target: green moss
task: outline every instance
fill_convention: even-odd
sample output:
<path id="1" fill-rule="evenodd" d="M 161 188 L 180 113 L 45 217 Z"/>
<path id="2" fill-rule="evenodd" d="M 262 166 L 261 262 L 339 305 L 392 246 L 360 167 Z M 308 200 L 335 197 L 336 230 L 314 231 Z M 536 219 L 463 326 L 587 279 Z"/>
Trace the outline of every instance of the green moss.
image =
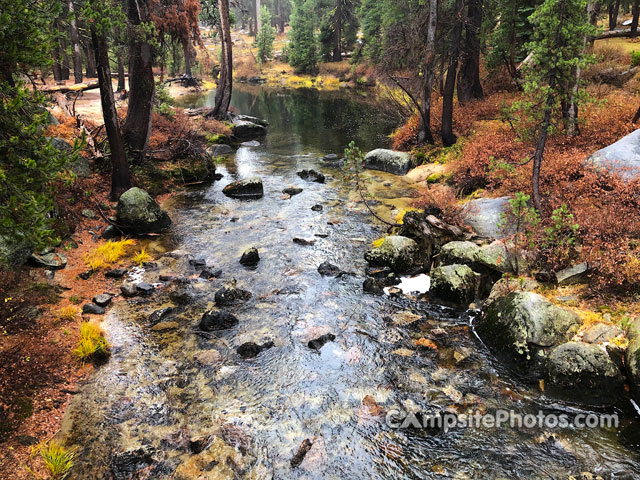
<path id="1" fill-rule="evenodd" d="M 229 139 L 226 135 L 222 134 L 210 134 L 206 136 L 207 145 L 211 146 L 221 144 L 229 144 Z"/>

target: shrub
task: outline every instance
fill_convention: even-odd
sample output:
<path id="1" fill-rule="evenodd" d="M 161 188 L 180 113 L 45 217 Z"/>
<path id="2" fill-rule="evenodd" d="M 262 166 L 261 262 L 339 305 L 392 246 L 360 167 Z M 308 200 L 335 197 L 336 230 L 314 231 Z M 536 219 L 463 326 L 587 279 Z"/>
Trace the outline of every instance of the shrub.
<path id="1" fill-rule="evenodd" d="M 79 312 L 77 307 L 70 305 L 59 309 L 56 316 L 59 321 L 71 321 L 76 319 Z"/>
<path id="2" fill-rule="evenodd" d="M 82 323 L 80 327 L 80 337 L 77 345 L 73 352 L 76 357 L 83 362 L 90 360 L 96 361 L 106 359 L 110 353 L 110 347 L 103 335 L 102 329 L 96 324 L 87 321 Z"/>
<path id="3" fill-rule="evenodd" d="M 50 440 L 49 442 L 43 443 L 37 446 L 32 453 L 40 456 L 48 472 L 53 480 L 64 480 L 68 475 L 73 465 L 76 454 L 76 450 L 66 448 L 62 442 L 57 440 Z"/>
<path id="4" fill-rule="evenodd" d="M 567 205 L 563 203 L 560 207 L 554 210 L 551 216 L 551 224 L 544 229 L 544 239 L 542 245 L 542 251 L 547 263 L 553 268 L 562 268 L 567 266 L 576 256 L 576 237 L 580 227 L 575 221 L 574 215 L 570 213 Z"/>
<path id="5" fill-rule="evenodd" d="M 638 66 L 640 66 L 640 51 L 635 51 L 635 50 L 631 52 L 631 66 L 632 68 Z"/>
<path id="6" fill-rule="evenodd" d="M 453 190 L 447 186 L 441 185 L 434 185 L 419 191 L 418 196 L 414 202 L 414 206 L 424 210 L 426 215 L 433 215 L 450 224 L 455 225 L 462 225 L 461 211 L 461 207 Z"/>
<path id="7" fill-rule="evenodd" d="M 535 246 L 535 238 L 536 228 L 540 222 L 540 217 L 537 211 L 529 205 L 530 196 L 520 192 L 516 192 L 513 198 L 509 200 L 511 211 L 506 213 L 501 214 L 500 227 L 507 231 L 513 229 L 513 233 L 511 237 L 513 244 L 513 256 L 515 263 L 514 268 L 516 275 L 520 274 L 520 266 L 519 262 L 525 249 L 533 250 Z"/>

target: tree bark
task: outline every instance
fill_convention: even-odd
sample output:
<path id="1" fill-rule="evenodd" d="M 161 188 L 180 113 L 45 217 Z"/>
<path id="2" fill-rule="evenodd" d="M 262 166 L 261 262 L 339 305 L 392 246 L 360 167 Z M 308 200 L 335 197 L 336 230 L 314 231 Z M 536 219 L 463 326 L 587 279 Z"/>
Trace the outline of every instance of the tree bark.
<path id="1" fill-rule="evenodd" d="M 459 57 L 459 46 L 462 29 L 462 18 L 463 0 L 456 0 L 455 9 L 456 22 L 453 29 L 452 36 L 452 43 L 449 58 L 446 79 L 443 88 L 442 132 L 443 145 L 446 147 L 453 145 L 457 142 L 457 137 L 453 132 L 453 102 Z"/>
<path id="2" fill-rule="evenodd" d="M 435 37 L 437 26 L 438 0 L 430 0 L 429 15 L 429 19 L 427 28 L 425 60 L 422 75 L 423 84 L 421 89 L 422 95 L 420 111 L 421 122 L 418 137 L 420 143 L 426 142 L 433 145 L 434 141 L 430 125 L 431 111 L 431 102 L 433 87 L 435 60 Z"/>
<path id="3" fill-rule="evenodd" d="M 182 42 L 185 64 L 185 74 L 191 77 L 192 73 L 192 68 L 191 47 L 190 43 L 188 39 L 183 39 Z"/>
<path id="4" fill-rule="evenodd" d="M 5 82 L 12 88 L 15 88 L 15 82 L 13 78 L 13 74 L 12 69 L 10 65 L 0 65 L 0 83 Z"/>
<path id="5" fill-rule="evenodd" d="M 343 0 L 336 0 L 335 19 L 334 45 L 333 54 L 333 62 L 340 62 L 342 59 L 342 6 Z"/>
<path id="6" fill-rule="evenodd" d="M 126 80 L 125 67 L 124 56 L 122 50 L 118 47 L 117 56 L 117 72 L 118 78 L 117 91 L 120 92 L 126 90 Z"/>
<path id="7" fill-rule="evenodd" d="M 86 70 L 86 78 L 97 78 L 96 64 L 95 53 L 92 47 L 87 43 L 85 52 L 87 61 Z"/>
<path id="8" fill-rule="evenodd" d="M 467 20 L 465 24 L 465 36 L 460 69 L 458 76 L 458 85 L 457 89 L 459 102 L 465 102 L 474 99 L 479 99 L 483 97 L 483 90 L 480 79 L 480 55 L 481 47 L 479 33 L 482 25 L 483 17 L 482 0 L 469 0 L 468 5 Z"/>
<path id="9" fill-rule="evenodd" d="M 152 69 L 153 61 L 151 45 L 142 39 L 133 35 L 129 44 L 129 96 L 128 111 L 124 127 L 124 139 L 131 153 L 135 155 L 141 155 L 148 144 L 152 121 L 152 103 L 155 90 L 155 83 Z M 135 27 L 149 20 L 148 0 L 127 0 L 127 17 L 130 24 Z"/>
<path id="10" fill-rule="evenodd" d="M 554 99 L 553 91 L 555 88 L 556 83 L 555 78 L 552 78 L 550 82 L 550 92 L 547 97 L 546 102 L 544 115 L 539 138 L 536 146 L 536 150 L 534 156 L 532 179 L 532 187 L 535 207 L 541 214 L 542 210 L 542 203 L 540 191 L 540 177 L 541 167 L 549 129 L 551 121 Z"/>
<path id="11" fill-rule="evenodd" d="M 111 80 L 107 43 L 104 35 L 97 35 L 93 27 L 91 32 L 93 47 L 97 61 L 98 77 L 104 121 L 110 148 L 112 169 L 111 200 L 117 200 L 123 192 L 131 188 L 131 180 L 123 140 L 119 126 Z"/>
<path id="12" fill-rule="evenodd" d="M 70 19 L 70 37 L 72 49 L 74 80 L 74 84 L 82 83 L 83 79 L 82 64 L 82 52 L 81 52 L 77 22 L 74 10 L 74 0 L 67 0 Z"/>
<path id="13" fill-rule="evenodd" d="M 609 25 L 609 30 L 612 31 L 616 29 L 618 21 L 619 9 L 621 1 L 619 0 L 615 0 L 609 3 L 608 7 Z"/>
<path id="14" fill-rule="evenodd" d="M 255 5 L 256 25 L 256 35 L 257 35 L 262 26 L 261 23 L 261 17 L 260 19 L 261 11 L 261 0 L 255 0 Z"/>
<path id="15" fill-rule="evenodd" d="M 632 38 L 638 36 L 638 28 L 640 13 L 640 0 L 633 0 L 632 11 L 632 16 L 631 32 L 630 34 Z"/>
<path id="16" fill-rule="evenodd" d="M 222 56 L 220 76 L 218 81 L 214 109 L 206 116 L 212 116 L 219 119 L 226 118 L 231 99 L 232 91 L 232 70 L 233 66 L 232 59 L 232 48 L 230 27 L 229 14 L 229 0 L 218 0 L 220 16 L 220 35 L 222 47 Z"/>

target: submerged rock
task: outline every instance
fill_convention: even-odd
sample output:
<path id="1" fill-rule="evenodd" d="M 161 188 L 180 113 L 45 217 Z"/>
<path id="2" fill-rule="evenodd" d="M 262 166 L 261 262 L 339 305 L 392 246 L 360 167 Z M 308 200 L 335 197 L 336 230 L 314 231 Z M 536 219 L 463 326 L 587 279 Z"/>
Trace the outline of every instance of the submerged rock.
<path id="1" fill-rule="evenodd" d="M 480 276 L 471 270 L 470 266 L 464 265 L 447 265 L 434 268 L 431 272 L 431 283 L 430 294 L 434 298 L 458 305 L 467 305 L 475 299 L 478 289 Z"/>
<path id="2" fill-rule="evenodd" d="M 331 342 L 335 340 L 335 335 L 331 333 L 327 333 L 315 339 L 310 340 L 308 343 L 308 347 L 316 350 L 320 350 L 326 343 Z"/>
<path id="3" fill-rule="evenodd" d="M 312 212 L 313 211 L 318 212 L 323 211 L 323 206 L 319 204 L 317 204 L 311 207 Z"/>
<path id="4" fill-rule="evenodd" d="M 264 193 L 262 179 L 258 177 L 253 177 L 241 180 L 232 183 L 224 187 L 223 192 L 227 197 L 242 199 L 258 199 L 263 197 Z"/>
<path id="5" fill-rule="evenodd" d="M 514 292 L 493 302 L 476 322 L 475 328 L 479 336 L 492 351 L 510 366 L 524 373 L 533 373 L 540 368 L 540 363 L 544 360 L 545 350 L 568 341 L 578 329 L 581 323 L 580 318 L 574 313 L 553 304 L 540 295 L 529 292 Z"/>
<path id="6" fill-rule="evenodd" d="M 547 363 L 547 384 L 550 390 L 556 393 L 571 397 L 584 403 L 614 403 L 623 391 L 623 378 L 621 372 L 605 351 L 595 345 L 578 342 L 568 342 L 551 350 Z"/>
<path id="7" fill-rule="evenodd" d="M 395 272 L 399 274 L 404 273 L 410 273 L 421 268 L 423 265 L 418 244 L 413 240 L 407 237 L 394 235 L 386 237 L 379 247 L 370 249 L 365 255 L 365 259 L 373 266 L 385 266 L 389 267 Z"/>
<path id="8" fill-rule="evenodd" d="M 223 311 L 212 311 L 204 313 L 199 324 L 200 329 L 207 332 L 230 329 L 239 323 L 238 319 L 231 313 Z"/>
<path id="9" fill-rule="evenodd" d="M 405 152 L 401 152 L 385 149 L 376 149 L 366 154 L 364 161 L 365 168 L 383 171 L 398 175 L 404 175 L 415 166 L 410 154 Z"/>
<path id="10" fill-rule="evenodd" d="M 253 342 L 247 342 L 238 347 L 237 350 L 238 353 L 242 358 L 247 359 L 253 358 L 259 355 L 263 351 L 270 348 L 274 347 L 274 341 L 269 341 L 265 343 L 260 345 Z"/>
<path id="11" fill-rule="evenodd" d="M 110 467 L 113 480 L 129 480 L 133 478 L 141 478 L 143 470 L 148 471 L 149 467 L 155 463 L 154 456 L 155 450 L 151 447 L 146 446 L 133 450 L 113 454 L 110 463 Z"/>
<path id="12" fill-rule="evenodd" d="M 260 260 L 258 249 L 254 247 L 251 247 L 244 252 L 241 257 L 239 263 L 245 266 L 254 266 L 258 264 Z"/>
<path id="13" fill-rule="evenodd" d="M 340 268 L 328 262 L 324 262 L 318 266 L 318 272 L 323 276 L 338 277 L 343 273 Z"/>
<path id="14" fill-rule="evenodd" d="M 216 305 L 220 306 L 237 304 L 249 300 L 252 296 L 251 292 L 239 288 L 233 287 L 226 287 L 219 290 L 215 293 L 215 297 Z"/>
<path id="15" fill-rule="evenodd" d="M 117 222 L 121 229 L 128 233 L 137 235 L 158 232 L 160 232 L 168 228 L 172 223 L 167 212 L 161 209 L 149 194 L 140 188 L 133 187 L 121 195 L 117 205 Z"/>
<path id="16" fill-rule="evenodd" d="M 317 183 L 321 183 L 321 184 L 325 182 L 325 177 L 323 174 L 311 169 L 308 170 L 304 170 L 297 172 L 297 175 L 304 180 Z"/>
<path id="17" fill-rule="evenodd" d="M 302 188 L 294 187 L 288 187 L 282 190 L 283 195 L 284 194 L 291 195 L 289 196 L 294 196 L 299 194 L 302 193 L 303 189 Z"/>
<path id="18" fill-rule="evenodd" d="M 211 157 L 215 157 L 235 153 L 232 147 L 228 145 L 224 144 L 220 144 L 218 145 L 214 145 L 208 148 L 207 152 Z"/>

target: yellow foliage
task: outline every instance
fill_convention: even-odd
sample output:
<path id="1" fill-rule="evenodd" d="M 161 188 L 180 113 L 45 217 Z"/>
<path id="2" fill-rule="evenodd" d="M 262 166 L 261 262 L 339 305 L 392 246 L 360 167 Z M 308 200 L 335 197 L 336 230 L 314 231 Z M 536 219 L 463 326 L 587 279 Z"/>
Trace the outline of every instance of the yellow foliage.
<path id="1" fill-rule="evenodd" d="M 403 224 L 403 220 L 406 213 L 412 211 L 418 211 L 418 209 L 414 208 L 408 208 L 406 209 L 400 209 L 399 211 L 394 218 L 395 222 L 401 225 Z"/>
<path id="2" fill-rule="evenodd" d="M 141 265 L 151 260 L 152 257 L 146 252 L 145 248 L 142 248 L 140 252 L 133 257 L 133 261 L 138 264 Z"/>
<path id="3" fill-rule="evenodd" d="M 76 319 L 79 312 L 78 308 L 74 306 L 69 305 L 69 306 L 64 307 L 59 310 L 58 311 L 56 316 L 59 321 L 70 321 Z"/>
<path id="4" fill-rule="evenodd" d="M 637 252 L 632 252 L 627 255 L 627 257 L 623 266 L 623 270 L 626 280 L 631 284 L 637 283 L 640 279 L 640 257 Z"/>
<path id="5" fill-rule="evenodd" d="M 32 455 L 40 455 L 52 479 L 57 480 L 61 480 L 67 477 L 73 465 L 76 454 L 76 449 L 67 449 L 61 441 L 51 440 L 48 442 L 42 443 L 36 446 L 32 451 Z"/>
<path id="6" fill-rule="evenodd" d="M 101 245 L 85 256 L 85 263 L 93 270 L 98 270 L 98 269 L 116 262 L 126 254 L 126 249 L 127 247 L 135 244 L 135 241 L 131 239 L 124 239 L 126 240 L 114 241 L 109 241 Z"/>
<path id="7" fill-rule="evenodd" d="M 102 329 L 97 325 L 91 322 L 83 322 L 80 327 L 80 337 L 77 345 L 73 352 L 75 356 L 83 362 L 89 359 L 96 359 L 108 357 L 110 346 L 104 337 Z"/>
<path id="8" fill-rule="evenodd" d="M 372 242 L 372 244 L 374 248 L 379 248 L 384 242 L 385 238 L 383 237 L 378 239 L 377 239 Z"/>

